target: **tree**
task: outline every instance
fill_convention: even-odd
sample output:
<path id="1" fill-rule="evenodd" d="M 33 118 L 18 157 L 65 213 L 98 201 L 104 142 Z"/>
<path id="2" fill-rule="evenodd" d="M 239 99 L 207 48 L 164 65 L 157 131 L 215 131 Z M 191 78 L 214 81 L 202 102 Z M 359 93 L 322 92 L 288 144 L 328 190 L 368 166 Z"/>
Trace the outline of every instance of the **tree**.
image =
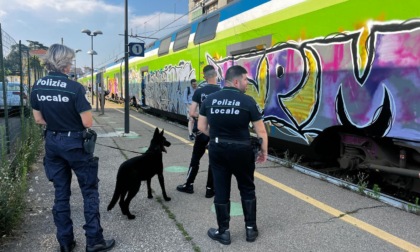
<path id="1" fill-rule="evenodd" d="M 5 71 L 7 74 L 5 75 L 15 75 L 19 74 L 19 71 L 21 63 L 20 59 L 19 50 L 19 44 L 16 44 L 11 46 L 11 50 L 9 54 L 5 56 L 4 61 L 4 65 Z M 23 47 L 24 45 L 22 45 L 22 49 Z M 27 47 L 25 46 L 26 48 L 27 51 Z"/>
<path id="2" fill-rule="evenodd" d="M 19 48 L 19 44 L 11 45 L 11 50 L 9 54 L 5 56 L 4 61 L 4 66 L 6 75 L 19 75 L 20 65 L 24 63 L 20 61 Z M 22 44 L 21 45 L 22 59 L 26 58 L 26 52 L 33 50 L 43 49 L 46 50 L 49 48 L 36 41 L 26 40 L 29 42 L 29 46 Z M 29 57 L 29 63 L 31 68 L 37 70 L 42 69 L 40 59 L 36 56 L 32 57 Z"/>
<path id="3" fill-rule="evenodd" d="M 42 49 L 47 50 L 48 48 L 49 47 L 42 45 L 44 44 L 37 42 L 39 41 L 35 41 L 27 40 L 28 43 L 29 41 L 29 45 L 28 47 L 32 50 Z"/>

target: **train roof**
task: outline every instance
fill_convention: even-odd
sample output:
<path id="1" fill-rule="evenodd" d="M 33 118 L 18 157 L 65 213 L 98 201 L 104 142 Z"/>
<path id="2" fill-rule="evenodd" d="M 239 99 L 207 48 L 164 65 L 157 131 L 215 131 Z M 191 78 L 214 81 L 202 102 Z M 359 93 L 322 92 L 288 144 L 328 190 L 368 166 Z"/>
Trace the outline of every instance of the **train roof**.
<path id="1" fill-rule="evenodd" d="M 203 16 L 197 19 L 192 22 L 185 25 L 161 37 L 155 41 L 145 45 L 145 53 L 150 52 L 154 50 L 158 50 L 161 44 L 166 41 L 172 44 L 175 41 L 177 34 L 189 28 L 190 28 L 189 35 L 196 33 L 199 23 L 203 21 L 218 15 L 218 23 L 222 22 L 232 17 L 247 11 L 258 6 L 273 0 L 237 0 L 217 10 Z M 121 62 L 113 62 L 102 68 L 107 68 L 119 65 Z M 129 59 L 138 58 L 135 56 L 130 56 Z M 170 40 L 168 41 L 168 37 Z"/>
<path id="2" fill-rule="evenodd" d="M 205 15 L 182 27 L 162 37 L 158 40 L 154 42 L 149 45 L 146 51 L 148 51 L 159 48 L 161 42 L 165 39 L 171 36 L 171 43 L 175 40 L 177 33 L 182 31 L 191 26 L 190 34 L 194 34 L 197 30 L 197 27 L 200 22 L 216 15 L 219 15 L 219 23 L 230 18 L 253 8 L 262 4 L 271 1 L 269 0 L 238 0 L 225 6 L 217 10 Z"/>

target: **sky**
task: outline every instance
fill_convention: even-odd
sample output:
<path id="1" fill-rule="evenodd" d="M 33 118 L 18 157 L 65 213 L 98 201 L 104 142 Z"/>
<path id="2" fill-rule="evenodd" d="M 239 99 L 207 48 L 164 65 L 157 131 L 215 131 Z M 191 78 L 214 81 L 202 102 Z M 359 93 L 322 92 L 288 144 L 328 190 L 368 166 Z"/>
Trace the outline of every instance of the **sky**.
<path id="1" fill-rule="evenodd" d="M 94 68 L 102 67 L 124 56 L 124 30 L 125 0 L 0 0 L 0 22 L 2 30 L 19 43 L 19 39 L 22 44 L 28 45 L 27 40 L 36 41 L 46 46 L 56 43 L 61 43 L 75 50 L 80 48 L 81 52 L 76 54 L 76 67 L 91 66 L 91 56 L 87 53 L 91 48 L 91 37 L 81 32 L 84 28 L 93 31 L 100 30 L 104 34 L 93 37 L 93 49 L 99 54 L 94 56 Z M 180 27 L 188 22 L 188 0 L 155 0 L 151 1 L 141 0 L 128 0 L 128 34 L 146 37 L 161 37 Z M 129 42 L 144 42 L 135 38 L 129 38 Z M 148 44 L 154 40 L 148 39 L 143 39 Z"/>

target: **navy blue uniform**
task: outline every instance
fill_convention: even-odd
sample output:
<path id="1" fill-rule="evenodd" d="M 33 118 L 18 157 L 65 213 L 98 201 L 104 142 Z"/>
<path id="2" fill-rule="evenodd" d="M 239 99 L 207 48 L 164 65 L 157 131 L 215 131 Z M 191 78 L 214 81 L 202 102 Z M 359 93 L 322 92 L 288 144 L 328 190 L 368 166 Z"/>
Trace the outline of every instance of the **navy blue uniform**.
<path id="1" fill-rule="evenodd" d="M 86 223 L 83 227 L 87 238 L 87 245 L 92 246 L 103 242 L 102 228 L 100 224 L 98 184 L 98 158 L 84 151 L 83 146 L 83 132 L 85 128 L 80 117 L 80 113 L 91 110 L 91 106 L 85 96 L 86 92 L 83 86 L 79 83 L 68 79 L 67 75 L 57 72 L 50 72 L 47 76 L 36 81 L 31 92 L 31 104 L 33 109 L 41 112 L 43 117 L 47 124 L 45 138 L 45 150 L 44 165 L 47 178 L 54 183 L 55 191 L 55 201 L 52 212 L 57 230 L 57 239 L 62 246 L 70 244 L 74 240 L 73 227 L 70 210 L 70 203 L 72 171 L 76 174 L 82 193 L 84 201 L 84 214 Z"/>
<path id="2" fill-rule="evenodd" d="M 206 146 L 208 145 L 210 138 L 204 134 L 198 132 L 194 143 L 191 161 L 186 184 L 190 184 L 194 183 L 197 174 L 199 169 L 199 165 L 201 157 L 203 156 L 206 150 Z M 202 103 L 206 98 L 209 95 L 215 92 L 220 91 L 220 86 L 212 84 L 207 84 L 202 87 L 195 90 L 192 100 L 198 104 L 200 109 Z M 207 183 L 206 187 L 214 188 L 212 179 L 213 177 L 209 166 L 209 171 Z"/>
<path id="3" fill-rule="evenodd" d="M 255 169 L 255 157 L 250 142 L 249 123 L 257 121 L 262 119 L 262 115 L 257 104 L 253 98 L 244 94 L 234 87 L 224 87 L 222 91 L 209 95 L 200 107 L 200 115 L 206 116 L 209 126 L 210 141 L 209 150 L 210 165 L 212 169 L 214 179 L 215 195 L 214 203 L 219 204 L 227 204 L 230 200 L 231 178 L 233 174 L 236 177 L 242 200 L 250 200 L 255 199 L 254 173 Z"/>

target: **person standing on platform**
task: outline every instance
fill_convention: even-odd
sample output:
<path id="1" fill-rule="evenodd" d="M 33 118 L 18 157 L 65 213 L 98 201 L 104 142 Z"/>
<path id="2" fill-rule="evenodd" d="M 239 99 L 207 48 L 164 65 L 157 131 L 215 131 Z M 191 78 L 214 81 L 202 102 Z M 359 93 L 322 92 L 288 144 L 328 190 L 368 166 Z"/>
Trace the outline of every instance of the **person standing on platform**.
<path id="1" fill-rule="evenodd" d="M 183 99 L 184 102 L 186 106 L 186 110 L 188 122 L 188 126 L 189 140 L 195 140 L 195 137 L 193 133 L 193 130 L 195 119 L 189 115 L 189 109 L 192 103 L 192 98 L 194 93 L 197 88 L 197 83 L 196 79 L 192 79 L 190 82 L 191 86 L 189 86 L 184 90 Z"/>
<path id="2" fill-rule="evenodd" d="M 199 169 L 199 163 L 201 158 L 205 152 L 210 139 L 207 135 L 197 132 L 196 134 L 191 160 L 188 171 L 187 175 L 187 179 L 186 183 L 177 186 L 178 191 L 192 194 L 194 192 L 193 185 Z M 220 91 L 220 87 L 217 82 L 217 74 L 214 67 L 210 65 L 206 65 L 203 69 L 205 79 L 207 83 L 204 83 L 204 85 L 196 90 L 192 98 L 192 103 L 189 110 L 189 115 L 197 121 L 198 115 L 198 109 L 209 94 Z M 208 174 L 206 188 L 206 192 L 205 197 L 210 198 L 214 196 L 214 189 L 212 171 L 210 165 L 208 169 Z"/>
<path id="3" fill-rule="evenodd" d="M 102 88 L 102 83 L 99 83 L 98 86 L 98 92 L 101 110 L 103 111 L 105 103 L 105 91 L 103 87 Z"/>
<path id="4" fill-rule="evenodd" d="M 251 243 L 257 238 L 258 232 L 256 221 L 256 200 L 254 180 L 255 162 L 260 163 L 267 161 L 268 137 L 262 118 L 261 110 L 253 98 L 245 94 L 248 83 L 246 69 L 238 65 L 229 68 L 226 73 L 224 88 L 219 92 L 209 95 L 205 101 L 201 104 L 198 128 L 202 133 L 210 136 L 209 153 L 210 165 L 213 173 L 215 190 L 214 204 L 217 218 L 218 228 L 210 228 L 207 235 L 214 240 L 226 245 L 231 243 L 229 227 L 230 215 L 230 195 L 232 174 L 236 178 L 240 195 L 245 218 L 246 240 Z M 255 155 L 250 138 L 249 125 L 251 121 L 255 132 L 262 141 L 259 152 Z"/>
<path id="5" fill-rule="evenodd" d="M 72 251 L 76 245 L 73 230 L 73 223 L 71 218 L 70 203 L 72 171 L 76 174 L 83 197 L 85 222 L 86 252 L 108 251 L 115 246 L 115 239 L 104 240 L 102 228 L 100 222 L 98 181 L 98 158 L 94 156 L 83 148 L 84 139 L 87 129 L 92 126 L 93 122 L 90 104 L 85 95 L 85 90 L 81 84 L 68 78 L 75 52 L 66 46 L 59 44 L 52 44 L 46 53 L 44 61 L 45 68 L 49 71 L 48 75 L 36 81 L 31 92 L 31 103 L 35 122 L 45 126 L 45 149 L 44 166 L 47 178 L 52 182 L 55 189 L 55 198 L 52 213 L 57 230 L 56 236 L 62 252 Z"/>

